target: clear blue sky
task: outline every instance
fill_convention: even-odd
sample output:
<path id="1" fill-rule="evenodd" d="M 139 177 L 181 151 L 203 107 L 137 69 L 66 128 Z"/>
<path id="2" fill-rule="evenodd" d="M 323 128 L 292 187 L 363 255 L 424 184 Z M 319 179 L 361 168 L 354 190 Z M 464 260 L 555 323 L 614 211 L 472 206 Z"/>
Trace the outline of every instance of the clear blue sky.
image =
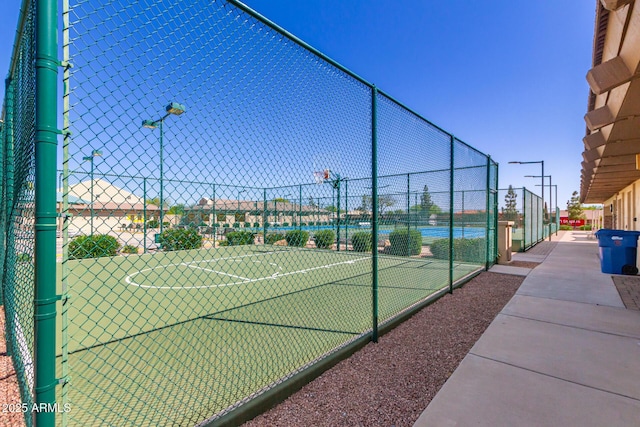
<path id="1" fill-rule="evenodd" d="M 539 193 L 538 179 L 524 178 L 524 175 L 540 175 L 540 165 L 508 165 L 509 160 L 545 160 L 545 174 L 553 174 L 553 182 L 558 185 L 559 206 L 564 209 L 572 191 L 579 190 L 582 141 L 585 130 L 583 116 L 586 112 L 588 91 L 585 75 L 590 68 L 595 4 L 593 0 L 500 0 L 488 1 L 450 0 L 446 1 L 414 0 L 245 0 L 246 4 L 365 79 L 373 83 L 431 121 L 469 144 L 490 155 L 500 164 L 500 188 L 526 186 Z M 6 75 L 15 33 L 20 0 L 0 0 L 2 15 L 0 23 L 0 72 Z"/>

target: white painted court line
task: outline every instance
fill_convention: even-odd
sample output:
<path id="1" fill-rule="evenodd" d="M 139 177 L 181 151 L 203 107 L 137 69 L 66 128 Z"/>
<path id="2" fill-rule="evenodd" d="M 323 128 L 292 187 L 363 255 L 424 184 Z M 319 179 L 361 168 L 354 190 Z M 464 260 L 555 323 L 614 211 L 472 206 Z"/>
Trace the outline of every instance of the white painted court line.
<path id="1" fill-rule="evenodd" d="M 276 253 L 277 252 L 267 252 L 259 254 L 245 255 L 234 257 L 230 257 L 216 258 L 209 260 L 196 261 L 188 263 L 169 264 L 141 270 L 126 276 L 125 282 L 132 286 L 148 289 L 164 289 L 171 290 L 200 289 L 226 287 L 263 281 L 268 280 L 274 280 L 283 277 L 298 274 L 304 274 L 308 272 L 323 269 L 329 269 L 340 265 L 353 264 L 360 261 L 371 260 L 371 257 L 366 257 L 304 269 L 280 274 L 277 272 L 270 276 L 252 279 L 236 276 L 218 271 L 190 265 L 199 263 L 226 260 L 233 260 Z M 143 285 L 133 281 L 132 278 L 141 273 L 167 267 L 180 265 L 193 268 L 197 268 L 215 273 L 241 279 L 241 281 L 212 285 L 165 286 Z M 274 262 L 268 264 L 278 266 Z"/>
<path id="2" fill-rule="evenodd" d="M 252 279 L 248 278 L 231 274 L 211 269 L 203 268 L 204 267 L 193 266 L 189 264 L 184 263 L 180 265 L 183 265 L 190 268 L 211 272 L 221 275 L 235 278 L 240 279 L 244 281 L 248 281 Z"/>

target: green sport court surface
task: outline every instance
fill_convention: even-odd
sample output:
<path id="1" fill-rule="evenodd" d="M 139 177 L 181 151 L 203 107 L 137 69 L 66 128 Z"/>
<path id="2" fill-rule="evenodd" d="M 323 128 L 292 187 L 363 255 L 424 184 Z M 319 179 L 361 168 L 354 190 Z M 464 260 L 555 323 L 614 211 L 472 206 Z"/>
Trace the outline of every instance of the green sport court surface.
<path id="1" fill-rule="evenodd" d="M 70 299 L 68 311 L 68 356 L 71 382 L 66 391 L 73 410 L 69 415 L 69 425 L 194 425 L 248 398 L 297 372 L 312 362 L 356 339 L 372 329 L 372 256 L 366 253 L 286 248 L 268 246 L 242 246 L 72 261 L 67 262 Z M 379 255 L 379 318 L 380 324 L 449 284 L 449 262 L 441 260 Z M 460 280 L 484 266 L 456 263 L 454 267 L 454 281 Z M 148 407 L 162 408 L 149 414 Z"/>

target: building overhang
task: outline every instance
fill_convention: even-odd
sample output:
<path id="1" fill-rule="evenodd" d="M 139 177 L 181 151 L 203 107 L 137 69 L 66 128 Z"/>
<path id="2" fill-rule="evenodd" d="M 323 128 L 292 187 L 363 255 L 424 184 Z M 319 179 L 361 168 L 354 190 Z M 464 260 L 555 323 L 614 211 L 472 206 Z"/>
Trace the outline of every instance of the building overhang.
<path id="1" fill-rule="evenodd" d="M 620 0 L 599 0 L 597 4 L 594 36 L 593 67 L 588 72 L 586 78 L 591 90 L 587 112 L 584 117 L 586 125 L 586 134 L 583 140 L 584 146 L 581 176 L 581 201 L 585 203 L 601 203 L 612 197 L 621 190 L 640 178 L 640 172 L 637 168 L 636 162 L 640 149 L 640 2 Z"/>

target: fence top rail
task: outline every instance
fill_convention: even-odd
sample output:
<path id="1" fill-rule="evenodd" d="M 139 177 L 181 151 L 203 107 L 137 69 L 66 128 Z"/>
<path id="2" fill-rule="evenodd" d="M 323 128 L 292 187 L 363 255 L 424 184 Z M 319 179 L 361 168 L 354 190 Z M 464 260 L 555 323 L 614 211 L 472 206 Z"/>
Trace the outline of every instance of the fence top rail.
<path id="1" fill-rule="evenodd" d="M 467 143 L 455 137 L 454 137 L 456 142 L 458 142 L 465 146 L 467 148 L 489 159 L 489 161 L 492 161 L 490 156 L 471 146 Z"/>
<path id="2" fill-rule="evenodd" d="M 268 26 L 288 38 L 335 67 L 367 86 L 372 88 L 375 86 L 363 78 L 321 52 L 291 33 L 249 7 L 237 0 L 228 0 L 226 1 L 244 12 Z"/>

